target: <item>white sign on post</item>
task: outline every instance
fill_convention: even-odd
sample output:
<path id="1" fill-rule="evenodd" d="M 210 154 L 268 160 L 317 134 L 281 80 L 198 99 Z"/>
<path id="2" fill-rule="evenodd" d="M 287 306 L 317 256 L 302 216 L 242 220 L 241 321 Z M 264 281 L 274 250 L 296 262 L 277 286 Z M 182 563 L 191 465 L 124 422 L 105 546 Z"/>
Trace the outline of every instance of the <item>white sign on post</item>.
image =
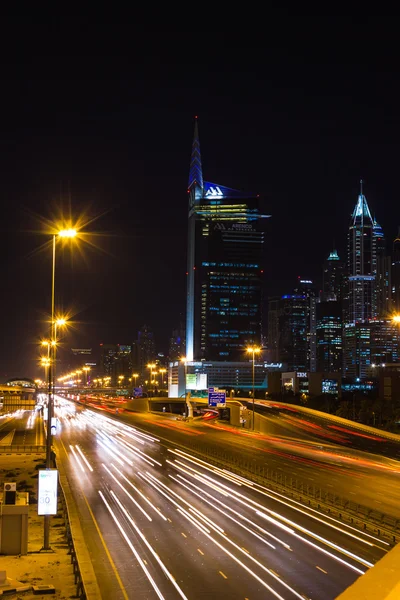
<path id="1" fill-rule="evenodd" d="M 58 469 L 47 469 L 45 470 L 39 470 L 38 487 L 38 515 L 53 515 L 57 514 L 57 496 L 58 474 Z"/>

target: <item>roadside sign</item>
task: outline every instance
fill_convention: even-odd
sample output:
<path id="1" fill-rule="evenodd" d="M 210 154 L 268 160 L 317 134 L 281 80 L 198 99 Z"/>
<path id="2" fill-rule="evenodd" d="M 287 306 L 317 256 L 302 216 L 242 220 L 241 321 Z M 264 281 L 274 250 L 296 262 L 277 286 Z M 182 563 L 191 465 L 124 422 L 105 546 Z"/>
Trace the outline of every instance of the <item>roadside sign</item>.
<path id="1" fill-rule="evenodd" d="M 57 514 L 57 495 L 58 473 L 58 469 L 47 469 L 45 470 L 39 470 L 38 487 L 38 515 L 53 515 Z"/>
<path id="2" fill-rule="evenodd" d="M 211 407 L 222 408 L 226 407 L 226 390 L 221 390 L 218 388 L 208 388 L 208 405 Z"/>

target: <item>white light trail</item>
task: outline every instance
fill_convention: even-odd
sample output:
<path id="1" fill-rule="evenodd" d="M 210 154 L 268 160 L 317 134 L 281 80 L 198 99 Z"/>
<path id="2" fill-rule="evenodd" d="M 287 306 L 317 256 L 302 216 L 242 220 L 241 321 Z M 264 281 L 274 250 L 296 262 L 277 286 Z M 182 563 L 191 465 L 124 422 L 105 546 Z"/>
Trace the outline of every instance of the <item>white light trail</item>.
<path id="1" fill-rule="evenodd" d="M 252 510 L 261 516 L 261 512 L 265 511 L 290 524 L 294 529 L 298 529 L 342 553 L 347 556 L 366 566 L 373 566 L 373 564 L 352 553 L 344 548 L 333 543 L 303 528 L 296 523 L 263 506 L 240 493 L 239 491 L 233 490 L 224 484 L 220 484 L 225 490 L 229 490 L 231 497 L 241 504 Z M 209 482 L 211 478 L 206 475 L 202 475 L 193 468 L 186 465 L 188 475 L 193 477 L 212 487 Z M 365 573 L 331 553 L 330 553 L 313 543 L 315 548 L 348 566 L 350 568 L 361 574 Z M 310 541 L 297 534 L 289 528 L 285 528 L 287 532 L 310 545 Z M 178 469 L 184 470 L 180 467 L 181 461 L 167 461 Z M 194 474 L 190 473 L 192 470 Z M 284 529 L 285 526 L 280 528 Z"/>
<path id="2" fill-rule="evenodd" d="M 72 453 L 82 472 L 85 473 L 85 471 L 82 464 L 81 463 L 77 455 L 73 446 L 72 445 L 68 446 L 70 447 Z"/>
<path id="3" fill-rule="evenodd" d="M 146 501 L 157 514 L 165 521 L 167 521 L 167 519 L 153 503 L 134 485 L 113 463 L 110 464 L 128 484 L 142 497 L 144 501 Z"/>
<path id="4" fill-rule="evenodd" d="M 141 558 L 131 542 L 123 528 L 105 498 L 102 492 L 99 489 L 99 494 L 111 515 L 113 519 L 120 531 L 129 547 L 136 558 L 139 564 L 145 573 L 148 579 L 160 600 L 165 600 L 164 597 L 155 582 Z"/>
<path id="5" fill-rule="evenodd" d="M 84 455 L 82 451 L 78 445 L 76 445 L 76 448 L 84 461 L 91 472 L 93 472 L 93 469 L 88 461 Z"/>
<path id="6" fill-rule="evenodd" d="M 210 540 L 226 554 L 231 558 L 258 581 L 262 585 L 271 592 L 274 596 L 280 600 L 286 600 L 262 579 L 257 575 L 246 565 L 221 544 L 211 536 L 209 532 L 205 531 L 204 529 L 196 520 L 181 509 L 178 509 L 181 515 L 188 520 L 198 529 Z"/>
<path id="7" fill-rule="evenodd" d="M 176 589 L 181 597 L 187 600 L 185 595 L 170 572 L 168 570 L 160 558 L 146 538 L 137 526 L 136 524 L 120 501 L 111 489 L 111 494 L 137 533 L 146 545 L 160 566 L 163 571 Z"/>
<path id="8" fill-rule="evenodd" d="M 152 519 L 141 506 L 132 496 L 128 491 L 118 480 L 108 468 L 104 463 L 102 465 L 109 474 L 114 480 L 117 483 L 130 499 L 145 516 L 151 523 Z"/>

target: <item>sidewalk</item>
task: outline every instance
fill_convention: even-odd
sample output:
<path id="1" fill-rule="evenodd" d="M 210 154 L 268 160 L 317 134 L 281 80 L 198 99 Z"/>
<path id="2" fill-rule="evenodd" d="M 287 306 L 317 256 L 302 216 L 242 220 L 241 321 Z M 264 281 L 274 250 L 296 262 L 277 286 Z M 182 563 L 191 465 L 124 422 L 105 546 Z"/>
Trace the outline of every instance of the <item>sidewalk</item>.
<path id="1" fill-rule="evenodd" d="M 9 455 L 0 454 L 0 485 L 2 489 L 4 481 L 16 481 L 18 491 L 28 491 L 30 496 L 28 528 L 28 554 L 24 556 L 8 556 L 0 555 L 0 571 L 6 571 L 7 578 L 14 580 L 11 587 L 16 587 L 17 593 L 8 593 L 3 596 L 10 600 L 43 600 L 51 598 L 59 600 L 65 600 L 76 596 L 76 588 L 69 550 L 65 537 L 65 529 L 63 515 L 59 504 L 59 513 L 50 519 L 50 540 L 51 552 L 40 552 L 43 545 L 43 517 L 37 515 L 37 466 L 43 464 L 44 460 L 37 456 Z M 48 586 L 54 586 L 56 592 L 52 594 L 33 593 L 32 586 Z M 0 584 L 0 598 L 2 588 Z"/>

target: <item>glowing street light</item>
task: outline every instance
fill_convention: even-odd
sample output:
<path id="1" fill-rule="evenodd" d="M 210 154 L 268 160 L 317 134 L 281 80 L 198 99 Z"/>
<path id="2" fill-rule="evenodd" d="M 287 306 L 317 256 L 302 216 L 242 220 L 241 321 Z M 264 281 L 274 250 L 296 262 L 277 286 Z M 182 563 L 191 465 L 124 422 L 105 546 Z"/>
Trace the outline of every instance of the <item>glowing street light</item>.
<path id="1" fill-rule="evenodd" d="M 260 348 L 256 346 L 252 346 L 247 348 L 246 347 L 246 352 L 250 354 L 252 354 L 252 428 L 254 432 L 255 424 L 255 354 L 259 354 L 261 352 L 261 348 Z"/>
<path id="2" fill-rule="evenodd" d="M 399 324 L 400 324 L 400 314 L 395 314 L 394 316 L 393 314 L 392 320 L 394 323 Z"/>

